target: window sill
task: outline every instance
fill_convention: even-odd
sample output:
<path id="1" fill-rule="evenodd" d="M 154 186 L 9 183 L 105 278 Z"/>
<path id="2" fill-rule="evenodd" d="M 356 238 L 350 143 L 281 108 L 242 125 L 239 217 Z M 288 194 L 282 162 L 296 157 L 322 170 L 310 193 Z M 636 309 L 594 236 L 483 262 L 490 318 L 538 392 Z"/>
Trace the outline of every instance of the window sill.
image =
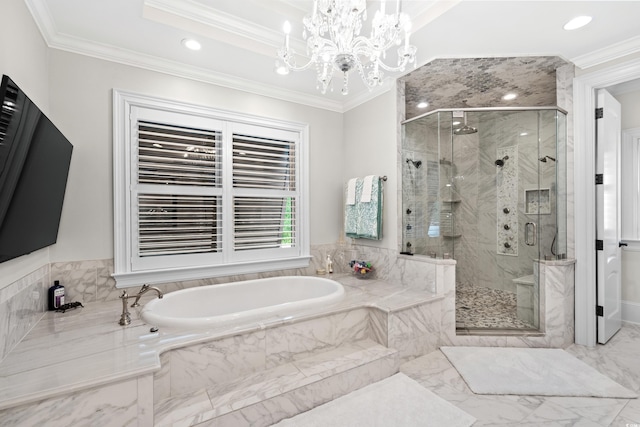
<path id="1" fill-rule="evenodd" d="M 116 284 L 116 288 L 124 288 L 137 287 L 143 284 L 160 284 L 170 282 L 176 282 L 242 274 L 259 273 L 269 271 L 294 269 L 299 268 L 305 268 L 309 266 L 311 256 L 302 256 L 295 258 L 261 261 L 210 266 L 165 269 L 159 270 L 150 270 L 134 272 L 117 272 L 113 274 Z"/>

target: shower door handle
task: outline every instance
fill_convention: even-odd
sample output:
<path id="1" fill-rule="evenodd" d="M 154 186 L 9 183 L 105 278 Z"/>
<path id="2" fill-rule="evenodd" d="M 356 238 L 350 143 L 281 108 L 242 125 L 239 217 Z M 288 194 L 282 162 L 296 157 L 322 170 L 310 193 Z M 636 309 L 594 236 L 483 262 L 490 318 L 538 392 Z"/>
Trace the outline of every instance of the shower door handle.
<path id="1" fill-rule="evenodd" d="M 527 222 L 525 226 L 525 244 L 529 246 L 535 246 L 537 243 L 537 227 L 535 223 L 533 222 Z M 529 238 L 529 231 L 532 230 L 532 239 Z"/>

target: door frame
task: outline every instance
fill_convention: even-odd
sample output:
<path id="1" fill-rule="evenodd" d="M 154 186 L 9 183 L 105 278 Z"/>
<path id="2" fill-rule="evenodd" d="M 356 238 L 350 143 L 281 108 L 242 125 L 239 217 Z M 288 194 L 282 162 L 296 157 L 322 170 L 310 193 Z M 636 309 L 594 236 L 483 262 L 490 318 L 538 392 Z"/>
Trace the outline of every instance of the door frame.
<path id="1" fill-rule="evenodd" d="M 573 90 L 574 122 L 574 243 L 576 263 L 575 276 L 575 343 L 592 347 L 597 344 L 596 327 L 597 322 L 596 311 L 596 251 L 595 247 L 596 233 L 595 204 L 595 126 L 596 90 L 617 84 L 640 78 L 640 58 L 638 58 L 575 77 Z"/>

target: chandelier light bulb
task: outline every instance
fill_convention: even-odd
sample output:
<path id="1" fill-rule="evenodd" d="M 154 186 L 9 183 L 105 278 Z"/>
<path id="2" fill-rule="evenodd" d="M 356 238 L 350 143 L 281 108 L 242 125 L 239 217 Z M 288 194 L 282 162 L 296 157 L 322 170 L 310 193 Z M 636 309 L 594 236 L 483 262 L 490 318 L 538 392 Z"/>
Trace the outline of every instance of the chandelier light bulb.
<path id="1" fill-rule="evenodd" d="M 395 13 L 386 14 L 386 0 L 380 0 L 380 7 L 373 15 L 370 34 L 361 34 L 363 28 L 370 28 L 362 24 L 367 20 L 366 0 L 314 0 L 312 12 L 303 19 L 303 37 L 306 41 L 307 51 L 298 55 L 290 48 L 289 37 L 291 26 L 288 21 L 284 23 L 285 46 L 278 51 L 278 57 L 284 64 L 288 70 L 302 71 L 316 65 L 318 88 L 325 94 L 331 83 L 334 72 L 342 72 L 343 83 L 342 94 L 348 94 L 348 74 L 355 70 L 369 89 L 382 84 L 383 70 L 390 72 L 403 71 L 408 63 L 415 63 L 416 48 L 410 44 L 411 24 L 409 16 L 401 11 L 401 1 L 397 0 Z M 397 67 L 385 63 L 387 50 L 397 45 Z M 304 56 L 309 59 L 302 65 L 298 66 L 294 58 L 299 56 Z"/>

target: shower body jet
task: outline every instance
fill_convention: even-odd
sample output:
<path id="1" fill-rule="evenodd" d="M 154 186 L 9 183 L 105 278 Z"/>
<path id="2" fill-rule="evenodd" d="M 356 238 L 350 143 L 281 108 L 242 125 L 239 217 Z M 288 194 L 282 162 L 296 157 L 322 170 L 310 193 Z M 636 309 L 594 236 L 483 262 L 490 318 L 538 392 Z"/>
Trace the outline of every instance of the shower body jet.
<path id="1" fill-rule="evenodd" d="M 501 167 L 503 167 L 507 159 L 508 161 L 509 157 L 508 155 L 506 156 L 505 156 L 501 159 L 499 159 L 494 162 L 496 166 Z"/>

